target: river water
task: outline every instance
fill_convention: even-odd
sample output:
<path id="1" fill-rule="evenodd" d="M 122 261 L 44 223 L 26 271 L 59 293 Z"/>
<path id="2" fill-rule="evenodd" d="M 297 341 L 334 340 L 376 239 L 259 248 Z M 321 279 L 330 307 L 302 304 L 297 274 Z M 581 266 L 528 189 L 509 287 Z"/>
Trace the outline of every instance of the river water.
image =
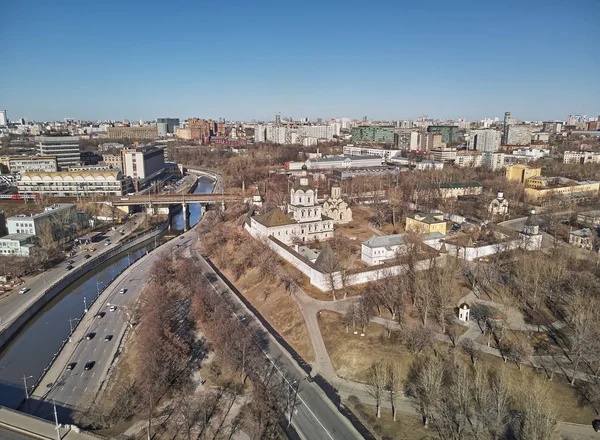
<path id="1" fill-rule="evenodd" d="M 115 279 L 125 270 L 127 266 L 154 248 L 154 241 L 131 248 L 128 254 L 112 258 L 72 284 L 57 296 L 20 330 L 13 340 L 0 352 L 0 405 L 16 409 L 25 394 L 23 376 L 28 377 L 27 383 L 30 387 L 37 382 L 52 359 L 70 333 L 69 319 L 79 318 L 84 310 L 84 298 L 86 298 L 88 306 L 101 290 Z M 200 220 L 202 213 L 200 204 L 189 204 L 189 223 L 192 227 Z M 213 185 L 212 180 L 200 177 L 195 193 L 211 193 Z M 176 215 L 172 216 L 171 231 L 183 231 L 183 214 L 180 210 Z"/>

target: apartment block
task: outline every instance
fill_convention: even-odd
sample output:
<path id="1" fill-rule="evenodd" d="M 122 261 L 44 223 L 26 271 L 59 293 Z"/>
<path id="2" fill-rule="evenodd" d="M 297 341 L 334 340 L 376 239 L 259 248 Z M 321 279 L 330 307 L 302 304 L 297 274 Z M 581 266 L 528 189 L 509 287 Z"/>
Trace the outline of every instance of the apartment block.
<path id="1" fill-rule="evenodd" d="M 532 138 L 532 127 L 528 125 L 510 125 L 506 127 L 506 134 L 505 145 L 530 145 Z"/>
<path id="2" fill-rule="evenodd" d="M 396 135 L 396 143 L 398 147 L 403 150 L 415 151 L 419 149 L 419 134 L 417 131 L 409 130 L 397 130 Z"/>
<path id="3" fill-rule="evenodd" d="M 497 130 L 486 129 L 484 130 L 471 130 L 470 134 L 471 136 L 469 141 L 468 148 L 472 150 L 478 150 L 483 153 L 490 152 L 495 152 L 499 150 L 501 145 L 501 132 Z"/>
<path id="4" fill-rule="evenodd" d="M 600 163 L 600 152 L 584 151 L 565 151 L 563 157 L 563 163 L 578 163 L 582 164 L 591 163 Z"/>
<path id="5" fill-rule="evenodd" d="M 459 134 L 459 126 L 441 125 L 431 125 L 427 127 L 427 132 L 432 133 L 441 134 L 442 138 L 441 142 L 447 144 L 454 143 L 458 142 Z"/>
<path id="6" fill-rule="evenodd" d="M 445 147 L 445 145 L 442 141 L 443 137 L 442 134 L 425 132 L 419 132 L 419 140 L 418 142 L 419 146 L 419 150 L 424 151 L 428 151 Z"/>
<path id="7" fill-rule="evenodd" d="M 459 167 L 464 168 L 477 168 L 483 166 L 483 155 L 479 151 L 467 150 L 457 151 L 454 164 Z"/>
<path id="8" fill-rule="evenodd" d="M 393 144 L 395 139 L 394 126 L 361 126 L 352 128 L 351 133 L 353 142 L 367 142 L 380 143 Z"/>

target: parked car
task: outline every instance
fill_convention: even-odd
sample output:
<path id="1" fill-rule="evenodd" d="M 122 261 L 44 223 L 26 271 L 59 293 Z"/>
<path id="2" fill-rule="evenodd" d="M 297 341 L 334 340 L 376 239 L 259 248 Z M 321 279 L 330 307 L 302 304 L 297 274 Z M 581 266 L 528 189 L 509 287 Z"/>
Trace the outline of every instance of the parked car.
<path id="1" fill-rule="evenodd" d="M 85 254 L 83 258 L 86 259 L 92 258 L 91 257 L 91 255 L 87 254 Z"/>
<path id="2" fill-rule="evenodd" d="M 89 340 L 93 339 L 95 336 L 97 334 L 92 332 L 87 334 L 86 339 Z"/>
<path id="3" fill-rule="evenodd" d="M 68 364 L 66 368 L 69 371 L 73 370 L 74 368 L 77 364 L 77 362 L 72 362 Z"/>
<path id="4" fill-rule="evenodd" d="M 597 419 L 592 422 L 592 426 L 595 431 L 596 432 L 600 432 L 600 419 Z"/>
<path id="5" fill-rule="evenodd" d="M 20 294 L 24 294 L 28 292 L 29 290 L 30 292 L 30 289 L 26 287 L 25 287 L 21 289 L 20 289 L 18 293 Z"/>
<path id="6" fill-rule="evenodd" d="M 109 342 L 107 341 L 111 341 L 113 336 L 111 335 L 106 335 L 104 339 L 104 341 Z"/>
<path id="7" fill-rule="evenodd" d="M 119 290 L 120 295 L 121 294 L 125 294 L 127 291 L 127 289 L 125 288 L 123 288 Z"/>
<path id="8" fill-rule="evenodd" d="M 89 370 L 93 368 L 95 364 L 95 361 L 90 361 L 85 364 L 84 370 Z"/>

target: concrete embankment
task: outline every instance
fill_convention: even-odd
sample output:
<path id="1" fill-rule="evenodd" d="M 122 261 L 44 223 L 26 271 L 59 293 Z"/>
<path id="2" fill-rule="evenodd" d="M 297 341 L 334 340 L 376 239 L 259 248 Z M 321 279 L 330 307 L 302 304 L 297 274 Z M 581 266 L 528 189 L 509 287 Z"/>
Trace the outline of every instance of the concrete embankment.
<path id="1" fill-rule="evenodd" d="M 122 243 L 118 246 L 90 260 L 81 266 L 66 274 L 63 278 L 47 288 L 39 297 L 35 302 L 25 305 L 23 309 L 5 325 L 0 335 L 0 350 L 17 334 L 19 330 L 45 306 L 68 286 L 113 257 L 117 256 L 138 245 L 153 239 L 163 233 L 168 227 L 168 222 L 155 229 L 134 239 Z"/>

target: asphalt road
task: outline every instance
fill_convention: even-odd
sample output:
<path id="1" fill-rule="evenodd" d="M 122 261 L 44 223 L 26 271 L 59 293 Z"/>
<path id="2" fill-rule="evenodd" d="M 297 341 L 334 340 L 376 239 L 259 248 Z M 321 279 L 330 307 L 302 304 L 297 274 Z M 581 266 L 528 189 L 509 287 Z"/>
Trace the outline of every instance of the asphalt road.
<path id="1" fill-rule="evenodd" d="M 55 367 L 62 369 L 58 379 L 51 385 L 45 401 L 55 400 L 57 404 L 64 408 L 84 407 L 90 404 L 104 379 L 116 351 L 118 342 L 126 328 L 127 322 L 124 305 L 140 293 L 154 261 L 164 252 L 169 252 L 176 246 L 181 245 L 188 246 L 197 241 L 197 233 L 192 230 L 166 243 L 147 257 L 140 260 L 134 270 L 109 287 L 99 301 L 104 304 L 99 308 L 107 314 L 103 318 L 87 317 L 81 325 L 85 326 L 77 331 L 83 335 L 78 340 L 73 342 L 76 346 L 71 356 Z M 284 353 L 284 349 L 270 337 L 271 342 L 265 355 L 272 360 L 277 360 L 282 386 L 290 386 L 296 382 L 299 384 L 296 407 L 293 412 L 293 425 L 304 440 L 325 440 L 358 439 L 362 438 L 345 418 L 337 410 L 317 385 L 306 380 L 306 373 Z M 211 276 L 212 286 L 219 291 L 229 292 L 233 298 L 238 299 L 220 279 Z M 206 275 L 213 273 L 208 264 L 200 260 L 203 271 Z M 83 368 L 88 361 L 95 361 L 94 367 L 87 371 Z M 66 371 L 66 364 L 77 361 L 75 368 L 71 371 Z M 92 340 L 87 340 L 84 336 L 91 332 L 97 333 Z M 116 310 L 112 313 L 108 304 L 116 304 Z M 104 339 L 105 335 L 113 335 L 112 340 L 107 342 Z M 128 289 L 124 295 L 117 292 L 122 288 Z M 39 411 L 47 412 L 43 405 Z M 59 409 L 59 418 L 64 418 Z M 48 386 L 43 380 L 41 386 Z M 41 412 L 38 416 L 45 417 Z"/>
<path id="2" fill-rule="evenodd" d="M 332 440 L 361 439 L 362 437 L 352 426 L 348 420 L 337 410 L 317 384 L 306 380 L 307 374 L 293 361 L 285 354 L 285 349 L 278 344 L 273 337 L 269 334 L 270 343 L 265 354 L 272 361 L 276 360 L 281 367 L 277 367 L 282 381 L 282 386 L 291 386 L 295 384 L 299 385 L 296 405 L 293 412 L 292 420 L 294 426 L 302 438 L 306 440 Z M 243 304 L 229 288 L 212 270 L 204 260 L 200 258 L 199 262 L 205 275 L 213 287 L 219 292 L 228 293 L 241 308 L 250 318 L 255 320 L 257 325 L 262 326 L 256 318 Z M 194 240 L 198 240 L 195 230 Z"/>
<path id="3" fill-rule="evenodd" d="M 0 297 L 0 329 L 16 316 L 29 303 L 35 302 L 38 296 L 43 294 L 47 287 L 52 285 L 68 273 L 66 268 L 69 264 L 65 261 L 35 277 L 26 280 L 25 284 L 18 287 Z M 118 242 L 128 236 L 121 236 L 119 230 L 123 230 L 127 235 L 134 229 L 133 224 L 139 222 L 136 216 L 130 220 L 116 229 L 118 230 L 108 232 L 103 240 L 92 245 L 97 250 L 92 254 L 102 253 L 117 246 Z M 82 251 L 83 245 L 76 255 L 67 259 L 74 261 L 74 269 L 89 260 L 84 259 L 84 255 L 89 253 Z M 24 287 L 31 289 L 26 293 L 22 295 L 17 292 Z M 111 239 L 111 245 L 105 247 L 106 238 Z"/>
<path id="4" fill-rule="evenodd" d="M 72 341 L 75 347 L 71 354 L 59 365 L 58 361 L 52 368 L 60 368 L 62 372 L 54 383 L 47 383 L 46 377 L 39 385 L 50 389 L 45 398 L 46 401 L 54 400 L 59 405 L 66 408 L 89 406 L 92 402 L 109 368 L 128 323 L 128 306 L 141 292 L 148 277 L 151 267 L 162 252 L 169 251 L 169 242 L 157 251 L 139 261 L 136 266 L 126 270 L 100 297 L 98 305 L 88 312 L 76 329 L 77 338 Z M 84 367 L 89 362 L 94 362 L 93 367 L 86 371 Z M 76 361 L 75 367 L 71 370 L 67 370 L 67 365 Z M 93 337 L 88 340 L 86 335 L 94 333 Z M 113 304 L 117 308 L 113 311 L 109 310 Z M 110 342 L 105 340 L 105 336 L 111 336 Z M 124 294 L 118 293 L 122 289 L 127 289 Z M 105 313 L 102 317 L 98 317 L 98 312 Z M 73 348 L 68 345 L 64 349 Z"/>

